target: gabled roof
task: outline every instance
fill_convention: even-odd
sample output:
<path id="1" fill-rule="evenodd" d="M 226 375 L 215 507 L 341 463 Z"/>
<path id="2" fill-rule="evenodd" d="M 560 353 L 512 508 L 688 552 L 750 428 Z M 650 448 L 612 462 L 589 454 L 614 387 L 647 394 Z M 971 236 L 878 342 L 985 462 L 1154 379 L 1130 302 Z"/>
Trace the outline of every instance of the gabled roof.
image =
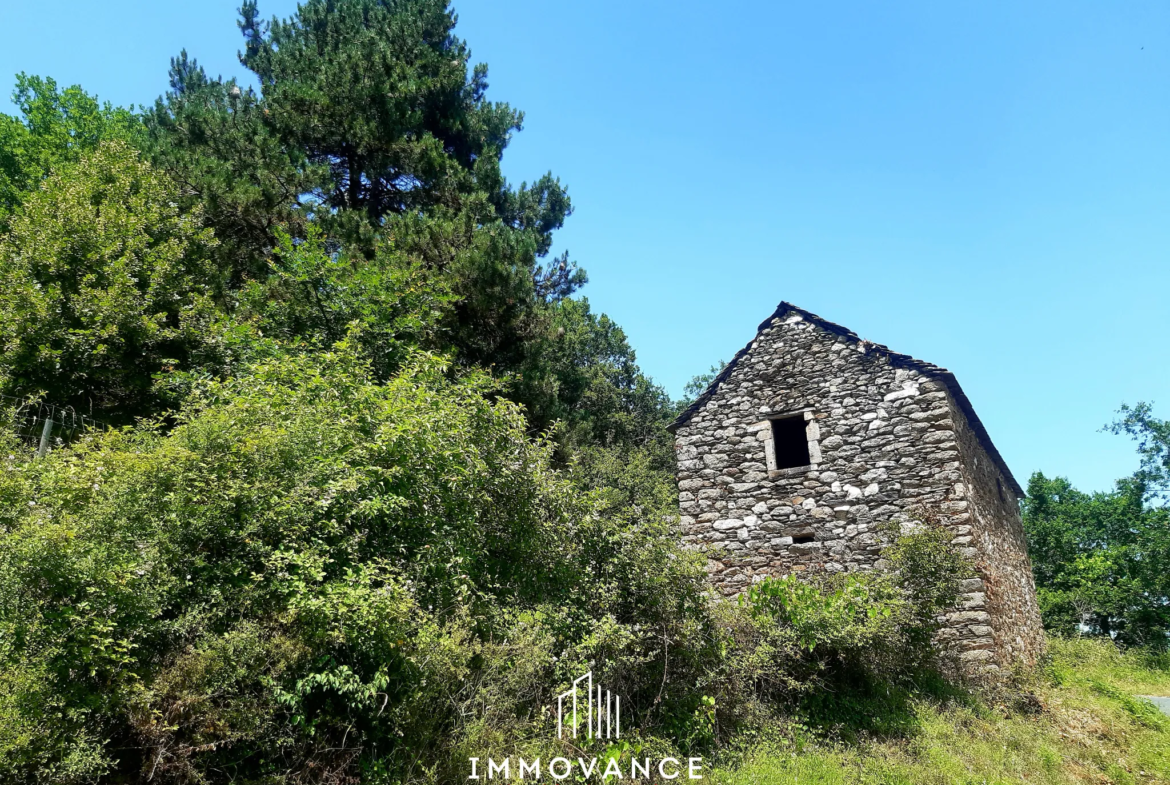
<path id="1" fill-rule="evenodd" d="M 773 320 L 793 312 L 824 330 L 844 338 L 850 342 L 863 344 L 867 353 L 887 357 L 892 365 L 917 371 L 942 383 L 963 412 L 970 426 L 985 450 L 1005 477 L 1010 488 L 1019 499 L 1025 496 L 1025 492 L 1016 480 L 992 442 L 985 428 L 953 373 L 944 368 L 892 351 L 888 347 L 864 340 L 848 329 L 787 302 L 781 302 L 775 311 L 759 325 L 756 336 L 742 349 L 712 381 L 704 392 L 667 427 L 672 433 L 689 420 L 709 401 L 721 383 L 728 378 L 741 359 L 746 356 L 761 333 L 772 325 Z"/>

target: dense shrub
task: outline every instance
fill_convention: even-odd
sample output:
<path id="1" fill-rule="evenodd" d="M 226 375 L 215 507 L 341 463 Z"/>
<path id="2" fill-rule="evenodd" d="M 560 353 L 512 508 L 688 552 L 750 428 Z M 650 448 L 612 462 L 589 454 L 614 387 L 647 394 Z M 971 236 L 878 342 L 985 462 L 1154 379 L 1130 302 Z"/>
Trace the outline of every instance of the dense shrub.
<path id="1" fill-rule="evenodd" d="M 625 621 L 683 618 L 702 603 L 701 573 L 672 549 L 666 520 L 631 526 L 592 514 L 593 501 L 550 468 L 550 444 L 529 438 L 518 407 L 488 400 L 485 377 L 449 381 L 441 363 L 423 356 L 383 387 L 342 343 L 338 354 L 274 360 L 239 378 L 198 389 L 169 434 L 151 426 L 103 435 L 42 461 L 27 461 L 18 445 L 8 445 L 0 552 L 0 618 L 4 689 L 0 690 L 0 763 L 7 779 L 81 780 L 115 768 L 193 780 L 215 770 L 250 776 L 312 771 L 341 773 L 374 759 L 391 768 L 435 756 L 455 731 L 456 707 L 473 670 L 490 672 L 518 652 L 502 642 L 523 628 L 536 649 L 563 654 L 566 640 L 601 649 L 629 639 Z M 559 667 L 550 659 L 538 684 L 556 682 Z"/>
<path id="2" fill-rule="evenodd" d="M 949 530 L 927 519 L 884 529 L 886 569 L 860 573 L 818 573 L 765 578 L 738 599 L 749 627 L 737 648 L 753 655 L 755 669 L 747 672 L 758 696 L 774 707 L 816 695 L 834 700 L 843 693 L 910 685 L 923 675 L 952 668 L 942 649 L 933 645 L 946 611 L 955 605 L 960 580 L 973 569 L 967 559 L 951 546 Z"/>

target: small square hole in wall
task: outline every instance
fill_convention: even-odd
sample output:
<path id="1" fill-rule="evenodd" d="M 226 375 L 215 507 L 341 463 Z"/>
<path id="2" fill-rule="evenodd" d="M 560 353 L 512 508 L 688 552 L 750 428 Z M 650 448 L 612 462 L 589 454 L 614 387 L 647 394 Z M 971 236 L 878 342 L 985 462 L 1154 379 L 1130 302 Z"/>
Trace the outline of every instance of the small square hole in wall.
<path id="1" fill-rule="evenodd" d="M 774 453 L 777 469 L 783 469 L 808 466 L 811 462 L 806 432 L 806 424 L 803 415 L 771 420 Z"/>
<path id="2" fill-rule="evenodd" d="M 815 539 L 815 534 L 811 533 L 802 534 L 793 536 L 793 544 L 805 544 L 813 542 Z"/>

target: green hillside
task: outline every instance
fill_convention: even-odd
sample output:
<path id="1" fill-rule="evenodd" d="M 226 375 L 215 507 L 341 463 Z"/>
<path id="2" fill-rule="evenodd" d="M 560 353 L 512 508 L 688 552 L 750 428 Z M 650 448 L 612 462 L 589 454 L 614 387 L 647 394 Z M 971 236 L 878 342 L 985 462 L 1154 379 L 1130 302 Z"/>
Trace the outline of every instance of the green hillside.
<path id="1" fill-rule="evenodd" d="M 779 743 L 766 743 L 746 750 L 741 761 L 717 771 L 712 780 L 730 785 L 747 785 L 844 783 L 961 785 L 1111 783 L 1158 783 L 1170 781 L 1170 719 L 1134 695 L 1170 695 L 1170 657 L 1136 652 L 1121 655 L 1113 645 L 1102 641 L 1052 639 L 1050 665 L 1024 681 L 1029 692 L 1026 701 L 1018 693 L 944 700 L 922 696 L 908 697 L 894 709 L 873 707 L 874 711 L 897 711 L 905 730 L 884 738 L 856 738 L 847 743 L 800 732 Z"/>

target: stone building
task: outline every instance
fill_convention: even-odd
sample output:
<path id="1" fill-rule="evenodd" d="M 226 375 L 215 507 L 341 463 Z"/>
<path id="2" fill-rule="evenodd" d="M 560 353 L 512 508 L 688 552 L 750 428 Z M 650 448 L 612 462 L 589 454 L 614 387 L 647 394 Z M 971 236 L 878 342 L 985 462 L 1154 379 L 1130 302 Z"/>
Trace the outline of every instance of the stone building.
<path id="1" fill-rule="evenodd" d="M 976 562 L 979 577 L 965 582 L 959 604 L 940 637 L 954 645 L 965 671 L 976 673 L 1034 664 L 1043 648 L 1042 628 L 1017 500 L 1024 495 L 952 373 L 862 339 L 849 330 L 783 302 L 708 388 L 670 427 L 676 438 L 681 525 L 684 541 L 707 548 L 710 579 L 721 593 L 733 596 L 763 577 L 815 569 L 850 571 L 880 567 L 881 550 L 875 527 L 920 509 L 929 510 L 954 532 L 954 541 Z"/>

